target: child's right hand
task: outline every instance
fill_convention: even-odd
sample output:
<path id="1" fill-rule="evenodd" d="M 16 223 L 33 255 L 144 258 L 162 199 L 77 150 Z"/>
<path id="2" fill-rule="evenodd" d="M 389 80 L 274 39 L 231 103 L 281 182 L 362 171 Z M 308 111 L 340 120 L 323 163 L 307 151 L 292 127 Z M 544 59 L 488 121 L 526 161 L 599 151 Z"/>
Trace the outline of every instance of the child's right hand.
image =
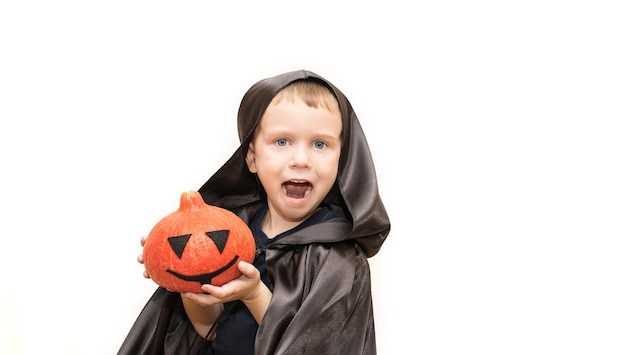
<path id="1" fill-rule="evenodd" d="M 142 249 L 145 245 L 145 241 L 146 243 L 147 236 L 143 235 L 140 242 L 142 247 Z M 139 255 L 138 254 L 137 261 L 141 264 L 145 263 L 144 262 L 143 257 L 143 253 Z M 143 274 L 144 278 L 150 278 L 150 276 L 146 270 L 144 270 Z"/>

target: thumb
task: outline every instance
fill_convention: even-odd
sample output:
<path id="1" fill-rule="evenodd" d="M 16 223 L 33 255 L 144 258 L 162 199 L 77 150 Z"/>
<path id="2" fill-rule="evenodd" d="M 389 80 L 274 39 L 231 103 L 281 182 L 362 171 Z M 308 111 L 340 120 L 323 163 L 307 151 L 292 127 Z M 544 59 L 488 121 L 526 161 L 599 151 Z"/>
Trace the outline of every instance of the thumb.
<path id="1" fill-rule="evenodd" d="M 240 261 L 238 264 L 238 268 L 240 272 L 249 278 L 254 278 L 258 272 L 258 270 L 251 264 L 244 261 Z"/>

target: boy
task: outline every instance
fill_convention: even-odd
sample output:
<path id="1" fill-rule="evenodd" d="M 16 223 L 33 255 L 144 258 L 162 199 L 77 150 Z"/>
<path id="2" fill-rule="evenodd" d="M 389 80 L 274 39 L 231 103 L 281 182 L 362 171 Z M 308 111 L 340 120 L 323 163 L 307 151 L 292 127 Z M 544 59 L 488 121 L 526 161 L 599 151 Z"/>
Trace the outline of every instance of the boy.
<path id="1" fill-rule="evenodd" d="M 207 203 L 232 210 L 248 223 L 257 241 L 257 255 L 253 265 L 240 261 L 241 277 L 222 286 L 203 285 L 204 294 L 185 293 L 181 295 L 158 288 L 140 315 L 120 350 L 120 354 L 352 354 L 375 354 L 376 350 L 368 258 L 376 254 L 389 233 L 390 223 L 378 191 L 374 167 L 366 140 L 349 101 L 336 87 L 315 73 L 304 71 L 294 71 L 259 81 L 244 94 L 238 116 L 238 127 L 241 144 L 235 153 L 199 190 Z"/>

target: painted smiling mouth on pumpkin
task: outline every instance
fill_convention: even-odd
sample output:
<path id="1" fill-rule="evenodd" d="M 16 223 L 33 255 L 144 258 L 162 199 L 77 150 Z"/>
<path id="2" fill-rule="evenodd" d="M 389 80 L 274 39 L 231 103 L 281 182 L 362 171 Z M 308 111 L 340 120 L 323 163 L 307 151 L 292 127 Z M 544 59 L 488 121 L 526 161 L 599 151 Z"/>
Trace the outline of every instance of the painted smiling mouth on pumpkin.
<path id="1" fill-rule="evenodd" d="M 313 186 L 310 182 L 303 180 L 290 180 L 282 184 L 282 190 L 284 194 L 291 198 L 303 198 L 307 197 L 311 193 Z"/>
<path id="2" fill-rule="evenodd" d="M 169 273 L 185 281 L 198 282 L 201 284 L 210 284 L 213 278 L 217 276 L 228 269 L 235 264 L 239 257 L 237 254 L 229 263 L 217 270 L 213 272 L 195 275 L 185 275 L 169 269 L 165 270 Z"/>

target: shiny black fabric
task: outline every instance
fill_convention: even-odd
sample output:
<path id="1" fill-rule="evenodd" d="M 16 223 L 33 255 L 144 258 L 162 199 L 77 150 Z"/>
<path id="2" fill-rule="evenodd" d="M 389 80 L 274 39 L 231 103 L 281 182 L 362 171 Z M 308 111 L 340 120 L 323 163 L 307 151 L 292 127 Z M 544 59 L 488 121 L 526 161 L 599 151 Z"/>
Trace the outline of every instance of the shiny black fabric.
<path id="1" fill-rule="evenodd" d="M 241 145 L 229 159 L 199 190 L 206 202 L 231 210 L 248 222 L 265 199 L 264 192 L 255 175 L 249 172 L 244 158 L 254 131 L 271 100 L 284 87 L 297 80 L 316 80 L 329 88 L 338 99 L 343 124 L 342 145 L 337 182 L 325 200 L 332 206 L 337 217 L 323 223 L 310 226 L 280 240 L 265 251 L 267 268 L 273 288 L 273 294 L 268 310 L 258 329 L 255 346 L 255 355 L 280 354 L 351 354 L 376 354 L 376 347 L 372 304 L 370 271 L 367 259 L 378 252 L 390 231 L 390 221 L 378 192 L 375 169 L 365 136 L 349 101 L 334 85 L 315 73 L 302 70 L 283 74 L 256 82 L 243 97 L 238 114 L 238 128 Z M 157 291 L 138 319 L 121 349 L 120 354 L 143 354 L 142 349 L 157 343 L 159 348 L 170 339 L 191 339 L 189 327 L 179 325 L 186 316 L 170 312 L 163 315 L 155 299 L 168 299 L 168 291 Z M 154 323 L 162 324 L 171 332 L 164 332 Z M 180 346 L 180 341 L 175 345 L 167 344 L 170 349 Z M 177 326 L 167 325 L 168 321 L 174 322 Z"/>
<path id="2" fill-rule="evenodd" d="M 199 336 L 187 318 L 179 294 L 170 292 L 163 288 L 159 287 L 144 307 L 120 348 L 117 355 L 156 355 L 185 354 L 203 354 L 211 343 Z"/>

